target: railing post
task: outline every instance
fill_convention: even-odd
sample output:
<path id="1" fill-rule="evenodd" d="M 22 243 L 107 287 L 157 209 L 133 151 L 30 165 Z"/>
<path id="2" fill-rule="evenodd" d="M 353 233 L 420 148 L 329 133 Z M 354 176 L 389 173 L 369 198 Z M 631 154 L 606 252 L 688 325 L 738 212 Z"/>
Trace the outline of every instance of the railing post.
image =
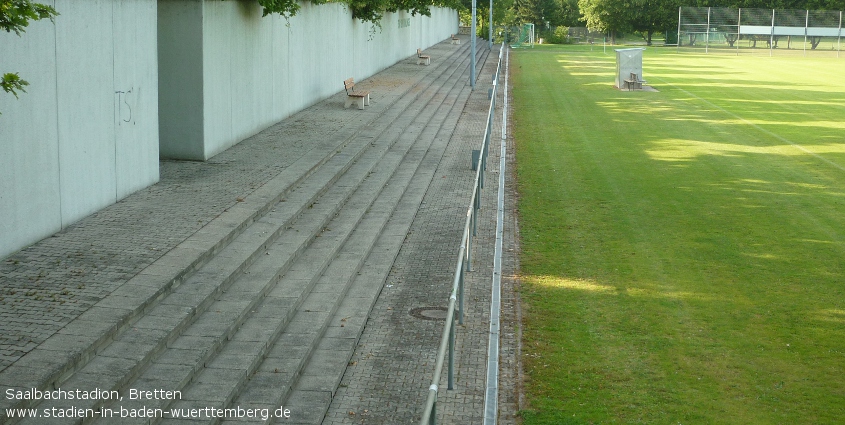
<path id="1" fill-rule="evenodd" d="M 477 233 L 477 219 L 476 215 L 478 210 L 480 210 L 481 205 L 480 196 L 480 182 L 477 187 L 477 192 L 475 196 L 473 209 L 472 234 L 474 237 Z"/>
<path id="2" fill-rule="evenodd" d="M 472 235 L 468 235 L 466 245 L 466 271 L 471 272 L 472 272 L 472 254 L 471 256 L 472 248 Z M 474 212 L 473 214 L 473 219 L 474 217 Z M 463 271 L 463 266 L 462 269 Z"/>
<path id="3" fill-rule="evenodd" d="M 454 390 L 454 356 L 455 334 L 455 321 L 454 316 L 449 318 L 450 322 L 449 350 L 448 367 L 448 385 L 447 390 Z M 454 294 L 452 299 L 454 300 Z"/>
<path id="4" fill-rule="evenodd" d="M 429 425 L 436 425 L 437 402 L 436 397 L 432 408 L 431 415 L 429 418 Z"/>
<path id="5" fill-rule="evenodd" d="M 459 280 L 458 295 L 458 299 L 459 313 L 458 317 L 459 321 L 459 324 L 463 325 L 464 323 L 464 274 L 465 273 L 461 272 Z"/>
<path id="6" fill-rule="evenodd" d="M 489 136 L 489 117 L 488 117 L 486 125 L 485 134 L 483 141 L 484 160 L 482 166 L 482 171 L 486 171 L 487 160 L 489 153 L 489 142 L 488 144 Z"/>

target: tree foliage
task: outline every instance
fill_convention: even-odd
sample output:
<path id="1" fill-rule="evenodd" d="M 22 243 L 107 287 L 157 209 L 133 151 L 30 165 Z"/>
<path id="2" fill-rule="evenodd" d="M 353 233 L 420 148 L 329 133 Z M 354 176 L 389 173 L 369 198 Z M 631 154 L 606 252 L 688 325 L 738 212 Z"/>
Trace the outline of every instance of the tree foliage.
<path id="1" fill-rule="evenodd" d="M 840 11 L 845 10 L 845 0 L 694 0 L 690 1 L 688 0 L 681 6 L 716 7 L 745 8 L 777 9 L 779 10 L 829 10 Z"/>
<path id="2" fill-rule="evenodd" d="M 631 26 L 633 30 L 641 32 L 645 37 L 648 45 L 652 45 L 652 35 L 676 27 L 678 22 L 678 8 L 680 5 L 680 0 L 632 0 L 634 11 L 631 17 Z"/>
<path id="3" fill-rule="evenodd" d="M 544 15 L 543 4 L 541 0 L 515 0 L 514 3 L 515 17 L 518 24 L 528 23 L 532 23 L 539 28 L 546 26 L 542 22 Z"/>
<path id="4" fill-rule="evenodd" d="M 30 21 L 34 21 L 42 19 L 52 19 L 58 15 L 54 8 L 48 5 L 33 3 L 29 0 L 0 0 L 0 29 L 14 33 L 19 36 L 24 32 Z"/>
<path id="5" fill-rule="evenodd" d="M 704 7 L 753 8 L 788 10 L 827 10 L 840 11 L 845 10 L 845 0 L 514 0 L 509 14 L 514 20 L 508 24 L 534 23 L 539 28 L 545 28 L 545 20 L 552 26 L 587 26 L 590 30 L 607 34 L 613 39 L 619 33 L 633 31 L 641 33 L 651 45 L 651 35 L 676 28 L 678 23 L 678 8 L 682 6 Z"/>
<path id="6" fill-rule="evenodd" d="M 610 35 L 612 40 L 615 40 L 616 34 L 633 29 L 632 22 L 633 0 L 579 0 L 579 8 L 588 28 L 592 31 L 602 32 Z"/>
<path id="7" fill-rule="evenodd" d="M 578 0 L 555 0 L 555 9 L 552 14 L 551 25 L 556 26 L 565 26 L 569 27 L 578 26 L 583 26 L 583 22 L 581 16 L 578 4 Z"/>
<path id="8" fill-rule="evenodd" d="M 460 0 L 310 0 L 314 4 L 322 4 L 332 1 L 345 3 L 352 13 L 353 18 L 379 25 L 384 13 L 405 10 L 409 11 L 413 15 L 431 16 L 430 7 L 435 6 L 442 6 L 460 9 Z M 300 8 L 297 0 L 257 0 L 262 7 L 264 16 L 271 14 L 277 14 L 287 19 L 295 15 Z"/>
<path id="9" fill-rule="evenodd" d="M 0 0 L 0 30 L 4 30 L 9 33 L 14 32 L 17 36 L 21 36 L 25 31 L 31 21 L 35 21 L 43 19 L 49 19 L 52 21 L 58 14 L 54 8 L 48 5 L 37 3 L 33 3 L 29 0 Z M 21 79 L 18 73 L 4 73 L 0 79 L 0 86 L 5 92 L 13 95 L 17 98 L 19 92 L 26 92 L 25 87 L 30 84 L 25 80 Z"/>
<path id="10" fill-rule="evenodd" d="M 266 16 L 270 14 L 275 13 L 287 18 L 294 16 L 300 7 L 296 0 L 258 0 L 258 2 L 263 8 L 262 16 Z"/>

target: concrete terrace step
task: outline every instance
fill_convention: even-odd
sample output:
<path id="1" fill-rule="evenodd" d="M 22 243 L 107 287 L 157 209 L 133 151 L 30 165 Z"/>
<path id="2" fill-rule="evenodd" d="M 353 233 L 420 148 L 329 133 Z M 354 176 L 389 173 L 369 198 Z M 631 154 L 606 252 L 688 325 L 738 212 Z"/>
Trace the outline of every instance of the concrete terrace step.
<path id="1" fill-rule="evenodd" d="M 291 418 L 276 422 L 306 425 L 321 424 L 348 365 L 364 327 L 390 270 L 414 218 L 413 214 L 397 213 L 388 224 L 384 237 L 380 238 L 373 250 L 381 254 L 369 257 L 366 265 L 355 279 L 347 297 L 342 300 L 338 309 L 328 322 L 330 326 L 323 338 L 318 341 L 314 353 L 309 359 L 288 395 L 279 405 L 288 406 L 292 409 Z M 437 159 L 427 166 L 422 167 L 415 178 L 422 186 L 404 193 L 405 201 L 415 205 L 414 212 L 418 208 L 436 170 Z M 248 391 L 233 404 L 259 407 L 273 405 L 269 399 L 262 404 L 254 402 L 261 398 Z M 444 119 L 449 123 L 443 127 L 454 129 L 457 116 Z M 468 98 L 468 86 L 460 96 Z M 443 153 L 443 145 L 431 151 Z M 265 380 L 259 379 L 260 384 L 266 385 Z M 407 212 L 408 208 L 396 210 Z M 265 388 L 261 393 L 265 393 L 270 388 Z M 372 282 L 380 283 L 377 287 Z M 449 142 L 447 137 L 443 142 Z"/>
<path id="2" fill-rule="evenodd" d="M 321 352 L 315 349 L 326 326 L 328 317 L 345 297 L 350 281 L 360 269 L 368 251 L 397 204 L 419 163 L 427 150 L 433 135 L 420 138 L 418 134 L 426 129 L 432 115 L 424 111 L 415 118 L 423 124 L 417 131 L 406 131 L 399 142 L 394 145 L 368 183 L 371 188 L 360 187 L 357 192 L 382 192 L 372 205 L 360 205 L 357 209 L 361 216 L 343 250 L 338 250 L 337 236 L 324 237 L 314 243 L 268 295 L 263 305 L 254 310 L 250 318 L 214 360 L 206 364 L 185 388 L 184 399 L 173 404 L 161 403 L 161 408 L 187 409 L 230 405 L 234 397 L 238 397 L 241 385 L 246 385 L 247 400 L 256 397 L 256 390 L 269 394 L 276 400 L 282 400 L 290 383 L 278 379 L 295 379 L 308 354 Z M 339 215 L 329 227 L 333 234 L 349 227 L 337 224 L 352 221 Z M 300 304 L 297 314 L 290 321 L 289 306 Z M 247 384 L 246 378 L 255 370 L 260 379 L 253 379 Z M 342 214 L 355 215 L 352 207 L 343 209 Z M 172 355 L 168 361 L 184 357 Z M 258 382 L 269 385 L 262 387 L 254 384 Z M 229 377 L 221 384 L 221 376 Z M 355 199 L 366 198 L 363 193 Z M 279 305 L 285 306 L 281 313 Z"/>
<path id="3" fill-rule="evenodd" d="M 122 389 L 136 378 L 153 382 L 156 374 L 174 378 L 167 366 L 167 349 L 191 349 L 203 341 L 204 348 L 191 352 L 197 359 L 197 369 L 211 360 L 258 304 L 275 277 L 257 279 L 258 273 L 251 273 L 244 279 L 237 279 L 250 265 L 256 267 L 268 257 L 270 244 L 277 239 L 285 242 L 275 250 L 290 264 L 312 239 L 325 236 L 325 223 L 336 213 L 358 181 L 363 181 L 370 172 L 357 165 L 372 151 L 371 140 L 384 135 L 399 137 L 404 131 L 389 126 L 404 113 L 416 114 L 414 107 L 423 89 L 409 96 L 397 97 L 387 109 L 341 141 L 333 140 L 327 156 L 315 154 L 275 180 L 287 180 L 281 195 L 258 191 L 220 217 L 217 228 L 197 232 L 196 237 L 179 247 L 169 256 L 145 270 L 135 282 L 131 281 L 44 344 L 47 353 L 67 352 L 67 357 L 47 365 L 53 367 L 37 376 L 32 387 L 45 388 L 51 385 L 78 388 Z M 438 74 L 429 72 L 404 92 L 426 87 L 438 79 Z M 314 204 L 329 205 L 318 220 L 306 213 L 316 209 Z M 298 218 L 312 226 L 302 232 L 290 220 Z M 443 66 L 432 67 L 431 71 L 447 72 L 449 61 L 443 60 Z M 347 178 L 354 167 L 359 167 L 357 178 Z M 277 316 L 280 309 L 295 305 L 276 305 L 273 310 Z M 214 329 L 216 337 L 205 338 L 206 332 Z M 225 294 L 237 294 L 234 299 L 222 299 Z M 273 268 L 257 267 L 265 273 Z M 377 159 L 370 164 L 371 169 L 378 164 Z M 261 308 L 270 308 L 265 300 Z M 146 370 L 152 358 L 157 360 Z M 273 202 L 284 196 L 284 202 Z"/>
<path id="4" fill-rule="evenodd" d="M 231 404 L 256 409 L 272 406 L 290 406 L 291 418 L 276 421 L 284 423 L 320 424 L 338 385 L 373 306 L 425 193 L 460 114 L 452 108 L 456 105 L 462 106 L 469 94 L 469 87 L 465 86 L 460 93 L 438 110 L 433 121 L 441 124 L 435 129 L 431 128 L 431 146 L 408 182 L 408 187 L 394 193 L 397 203 L 392 212 L 384 217 L 383 231 L 376 236 L 371 253 L 359 258 L 357 275 L 337 276 L 329 272 L 324 275 L 321 284 L 328 288 L 334 287 L 330 282 L 352 278 L 346 293 L 316 290 L 310 295 L 316 299 L 331 298 L 336 301 L 332 311 L 324 306 L 315 309 L 302 306 L 296 314 L 306 317 L 315 312 L 333 313 L 323 320 L 325 334 L 315 333 L 312 326 L 307 334 L 298 333 L 295 329 L 286 331 L 256 373 L 251 377 L 244 390 Z M 239 421 L 231 420 L 223 423 L 235 423 Z"/>
<path id="5" fill-rule="evenodd" d="M 289 163 L 279 168 L 281 172 L 235 204 L 229 206 L 207 224 L 181 243 L 181 238 L 171 238 L 156 244 L 155 252 L 164 247 L 166 253 L 120 285 L 111 282 L 97 287 L 119 288 L 99 297 L 101 301 L 56 331 L 50 326 L 41 331 L 50 333 L 48 341 L 27 352 L 0 371 L 0 384 L 12 388 L 48 388 L 60 385 L 64 379 L 142 314 L 156 298 L 179 283 L 227 244 L 257 217 L 262 216 L 284 193 L 286 189 L 294 186 L 330 158 L 332 154 L 383 112 L 389 109 L 428 74 L 421 72 L 409 73 L 403 72 L 404 79 L 373 77 L 365 81 L 385 90 L 374 94 L 374 106 L 365 113 L 336 113 L 336 104 L 342 104 L 342 93 L 338 93 L 335 98 L 293 116 L 284 124 L 274 126 L 251 139 L 273 138 L 277 132 L 297 140 L 294 144 L 308 145 L 294 150 Z M 186 180 L 164 190 L 204 192 L 204 184 Z M 298 129 L 314 127 L 321 138 L 303 143 L 298 142 L 310 132 L 289 132 L 292 127 Z M 12 402 L 0 399 L 0 407 L 27 407 L 31 402 Z M 253 151 L 262 143 L 240 144 L 235 150 Z M 144 206 L 142 201 L 128 204 Z M 337 125 L 326 126 L 329 121 Z M 150 197 L 142 194 L 141 199 Z M 214 158 L 208 164 L 216 163 Z M 191 209 L 190 203 L 184 208 Z M 143 264 L 148 260 L 139 260 Z"/>

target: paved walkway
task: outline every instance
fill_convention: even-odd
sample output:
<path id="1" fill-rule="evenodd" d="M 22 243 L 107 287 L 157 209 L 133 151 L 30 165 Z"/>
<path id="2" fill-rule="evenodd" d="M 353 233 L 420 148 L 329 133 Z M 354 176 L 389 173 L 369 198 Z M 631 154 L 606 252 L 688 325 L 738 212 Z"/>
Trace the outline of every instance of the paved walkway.
<path id="1" fill-rule="evenodd" d="M 423 320 L 409 314 L 414 308 L 446 306 L 472 176 L 468 153 L 481 142 L 487 106 L 487 88 L 495 67 L 498 48 L 490 55 L 482 55 L 478 88 L 471 92 L 467 83 L 439 85 L 441 81 L 468 81 L 461 60 L 468 55 L 467 39 L 462 47 L 443 42 L 425 51 L 433 57 L 432 67 L 417 66 L 413 56 L 358 84 L 372 91 L 371 107 L 363 111 L 342 108 L 344 96 L 340 93 L 281 122 L 204 163 L 162 161 L 160 183 L 139 192 L 0 262 L 0 390 L 48 389 L 86 382 L 88 368 L 107 376 L 123 366 L 128 372 L 109 384 L 124 393 L 162 363 L 174 344 L 201 337 L 190 332 L 205 319 L 199 312 L 212 306 L 238 304 L 223 299 L 229 279 L 187 314 L 198 316 L 167 332 L 154 350 L 125 366 L 108 352 L 127 339 L 128 352 L 133 350 L 131 330 L 152 319 L 176 314 L 154 312 L 178 303 L 172 299 L 218 258 L 231 245 L 246 245 L 241 235 L 258 225 L 268 226 L 305 185 L 340 157 L 338 173 L 351 173 L 372 155 L 368 149 L 391 137 L 369 171 L 362 170 L 360 191 L 407 134 L 431 133 L 431 145 L 421 149 L 406 187 L 401 188 L 380 229 L 399 238 L 398 252 L 380 248 L 378 236 L 351 275 L 368 276 L 369 270 L 383 268 L 387 274 L 368 288 L 364 320 L 345 316 L 334 324 L 332 314 L 344 315 L 344 302 L 327 309 L 328 321 L 319 332 L 329 338 L 350 328 L 363 329 L 342 336 L 355 348 L 338 384 L 327 387 L 309 382 L 309 370 L 322 368 L 315 359 L 323 353 L 339 353 L 315 342 L 295 375 L 303 376 L 278 399 L 294 411 L 294 417 L 284 423 L 327 423 L 413 423 L 418 421 L 433 369 L 433 361 L 443 324 L 442 320 Z M 439 423 L 478 423 L 483 403 L 488 307 L 495 222 L 495 184 L 488 183 L 483 199 L 485 215 L 479 226 L 475 271 L 468 280 L 468 317 L 458 336 L 458 388 L 441 396 Z M 502 423 L 509 423 L 515 410 L 515 332 L 512 318 L 503 328 Z M 331 174 L 322 189 L 273 231 L 282 242 L 291 240 L 286 234 L 305 233 L 308 212 L 329 201 L 333 185 L 343 186 L 346 174 Z M 515 255 L 515 216 L 506 214 L 504 314 L 515 312 L 511 289 Z M 262 310 L 279 289 L 264 289 L 245 303 L 243 318 L 234 321 L 231 329 L 247 328 L 250 318 L 262 319 Z M 225 378 L 204 378 L 212 364 L 226 359 L 224 348 L 214 350 L 188 380 L 226 386 Z M 224 401 L 247 404 L 264 365 L 247 369 L 249 383 L 241 384 Z M 274 350 L 285 351 L 291 330 L 282 324 L 260 355 L 273 360 Z M 309 244 L 330 232 L 342 210 L 327 210 L 325 225 L 316 226 Z M 349 300 L 365 299 L 353 276 L 338 297 Z M 351 222 L 365 227 L 371 210 L 381 208 L 379 194 Z M 310 283 L 322 300 L 321 280 L 333 275 L 329 264 Z M 231 273 L 249 273 L 258 257 L 251 253 Z M 331 406 L 308 412 L 311 400 L 326 393 Z M 0 407 L 36 407 L 37 403 L 0 399 Z M 386 175 L 381 194 L 406 165 L 400 161 L 397 170 Z M 413 108 L 425 98 L 426 105 L 440 105 L 425 122 L 419 120 L 431 106 Z M 254 251 L 274 253 L 270 239 Z M 296 308 L 314 305 L 305 294 Z M 492 149 L 490 164 L 498 164 L 498 149 Z M 409 144 L 402 162 L 418 150 Z M 310 247 L 295 250 L 307 260 Z M 356 242 L 354 229 L 342 243 Z M 334 257 L 347 258 L 339 245 Z M 508 196 L 508 212 L 513 211 L 513 196 Z M 222 340 L 240 338 L 229 332 Z M 397 216 L 407 217 L 404 229 Z M 295 263 L 286 274 L 296 274 Z"/>

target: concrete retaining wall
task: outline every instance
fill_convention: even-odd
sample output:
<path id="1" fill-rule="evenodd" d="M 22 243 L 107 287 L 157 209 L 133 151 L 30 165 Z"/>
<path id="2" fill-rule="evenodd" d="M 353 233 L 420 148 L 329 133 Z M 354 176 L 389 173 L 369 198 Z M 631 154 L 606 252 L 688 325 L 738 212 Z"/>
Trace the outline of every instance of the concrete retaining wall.
<path id="1" fill-rule="evenodd" d="M 334 3 L 319 5 L 302 2 L 302 9 L 287 22 L 277 15 L 261 17 L 261 7 L 255 2 L 233 1 L 159 0 L 159 64 L 160 150 L 163 157 L 198 160 L 205 160 L 270 125 L 341 90 L 343 80 L 350 77 L 361 80 L 415 53 L 417 48 L 425 48 L 443 40 L 458 30 L 457 12 L 449 9 L 433 8 L 431 17 L 413 16 L 408 12 L 389 13 L 384 16 L 380 30 L 352 18 L 345 5 Z"/>
<path id="2" fill-rule="evenodd" d="M 158 180 L 159 172 L 156 48 L 156 0 L 38 0 L 54 7 L 61 15 L 52 23 L 44 20 L 31 23 L 22 37 L 0 31 L 0 72 L 16 72 L 31 84 L 18 100 L 0 91 L 0 244 L 0 258 L 59 229 Z"/>
<path id="3" fill-rule="evenodd" d="M 458 18 L 454 10 L 434 8 L 431 17 L 412 16 L 406 12 L 385 14 L 380 31 L 353 19 L 343 4 L 312 5 L 306 2 L 289 23 L 277 16 L 261 17 L 261 7 L 252 0 L 38 0 L 55 7 L 60 14 L 53 23 L 44 20 L 31 23 L 22 37 L 0 32 L 0 72 L 17 72 L 31 84 L 19 100 L 0 92 L 0 258 L 7 255 L 159 180 L 159 157 L 204 160 L 297 111 L 339 91 L 345 78 L 363 79 L 457 32 Z"/>

